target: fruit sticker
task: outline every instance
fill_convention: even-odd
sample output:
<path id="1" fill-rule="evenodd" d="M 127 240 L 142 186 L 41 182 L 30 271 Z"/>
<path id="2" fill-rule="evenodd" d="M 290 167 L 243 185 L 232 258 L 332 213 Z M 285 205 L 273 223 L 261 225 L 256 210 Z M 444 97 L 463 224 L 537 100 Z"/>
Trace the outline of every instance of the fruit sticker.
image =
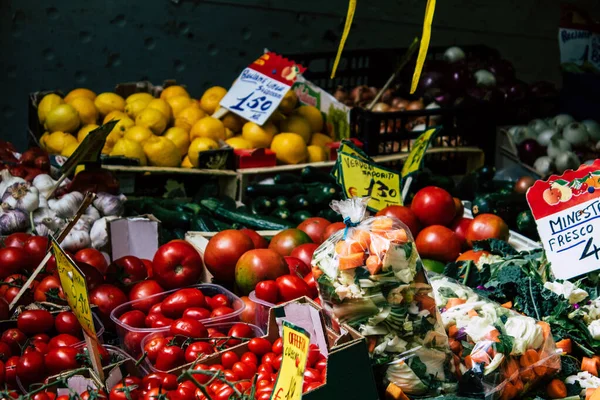
<path id="1" fill-rule="evenodd" d="M 309 349 L 310 339 L 309 334 L 301 328 L 287 321 L 283 321 L 283 355 L 279 374 L 271 396 L 271 400 L 289 400 L 300 399 L 302 395 L 303 382 Z"/>
<path id="2" fill-rule="evenodd" d="M 568 170 L 561 176 L 552 175 L 547 181 L 538 181 L 527 191 L 527 200 L 534 216 L 541 239 L 553 272 L 557 279 L 569 279 L 593 271 L 600 269 L 600 160 L 596 160 L 592 165 L 583 165 L 576 171 Z"/>
<path id="3" fill-rule="evenodd" d="M 298 76 L 305 71 L 304 67 L 273 52 L 267 52 L 242 71 L 238 78 L 220 102 L 221 106 L 250 121 L 263 125 L 279 105 L 284 96 L 288 92 Z"/>

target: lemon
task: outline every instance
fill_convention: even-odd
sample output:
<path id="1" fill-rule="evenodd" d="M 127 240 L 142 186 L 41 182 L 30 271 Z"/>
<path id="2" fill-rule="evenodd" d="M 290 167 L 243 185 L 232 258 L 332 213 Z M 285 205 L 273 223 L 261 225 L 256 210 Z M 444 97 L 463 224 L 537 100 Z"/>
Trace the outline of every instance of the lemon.
<path id="1" fill-rule="evenodd" d="M 40 146 L 43 150 L 47 150 L 47 146 L 46 141 L 50 135 L 49 132 L 44 132 L 42 136 L 41 136 L 39 140 Z"/>
<path id="2" fill-rule="evenodd" d="M 278 108 L 282 113 L 287 114 L 291 113 L 293 111 L 297 104 L 298 100 L 298 98 L 296 94 L 293 90 L 289 90 L 284 96 Z"/>
<path id="3" fill-rule="evenodd" d="M 92 101 L 93 102 L 97 96 L 96 97 L 96 93 L 89 89 L 85 88 L 77 88 L 72 90 L 65 96 L 64 101 L 69 104 L 71 104 L 72 100 L 76 99 L 77 98 L 86 98 Z"/>
<path id="4" fill-rule="evenodd" d="M 254 148 L 267 148 L 270 146 L 274 136 L 278 133 L 277 129 L 274 124 L 270 122 L 266 122 L 262 127 L 257 124 L 253 122 L 248 122 L 243 126 L 242 133 L 242 137 L 246 140 L 250 142 Z"/>
<path id="5" fill-rule="evenodd" d="M 79 130 L 77 134 L 77 139 L 79 143 L 81 143 L 89 133 L 99 127 L 98 125 L 94 124 L 87 124 L 89 125 L 85 125 L 81 128 Z"/>
<path id="6" fill-rule="evenodd" d="M 176 96 L 168 98 L 167 102 L 171 108 L 172 114 L 175 119 L 178 116 L 180 112 L 192 104 L 193 101 L 188 97 L 179 95 L 181 96 Z"/>
<path id="7" fill-rule="evenodd" d="M 77 139 L 73 136 L 65 132 L 57 131 L 49 134 L 45 141 L 46 146 L 47 150 L 50 154 L 61 154 L 64 149 L 70 144 L 77 143 Z"/>
<path id="8" fill-rule="evenodd" d="M 124 118 L 120 119 L 113 128 L 111 132 L 113 131 L 117 131 L 117 130 L 121 132 L 121 138 L 129 128 L 131 128 L 135 125 L 135 121 L 128 117 Z"/>
<path id="9" fill-rule="evenodd" d="M 279 162 L 285 164 L 298 164 L 306 161 L 308 155 L 307 152 L 307 147 L 303 137 L 295 133 L 280 133 L 273 138 L 270 149 L 276 153 L 276 157 Z"/>
<path id="10" fill-rule="evenodd" d="M 299 134 L 304 139 L 307 144 L 310 142 L 312 132 L 311 127 L 308 121 L 304 118 L 300 116 L 296 115 L 292 115 L 282 122 L 280 126 L 282 132 L 290 132 Z"/>
<path id="11" fill-rule="evenodd" d="M 112 156 L 122 156 L 135 159 L 138 159 L 141 166 L 147 165 L 147 159 L 142 146 L 138 142 L 124 138 L 120 138 L 115 144 L 110 154 Z"/>
<path id="12" fill-rule="evenodd" d="M 176 127 L 180 127 L 190 132 L 191 128 L 197 121 L 206 116 L 206 114 L 199 106 L 195 105 L 191 105 L 180 112 L 175 120 L 174 124 Z"/>
<path id="13" fill-rule="evenodd" d="M 207 116 L 197 121 L 192 127 L 190 133 L 190 140 L 194 141 L 193 140 L 199 137 L 205 137 L 210 138 L 216 141 L 226 139 L 225 128 L 222 122 L 218 119 Z"/>
<path id="14" fill-rule="evenodd" d="M 149 102 L 144 99 L 141 99 L 126 103 L 125 109 L 124 109 L 126 114 L 131 118 L 135 119 L 139 113 L 143 110 L 148 106 Z"/>
<path id="15" fill-rule="evenodd" d="M 171 140 L 163 136 L 155 136 L 145 141 L 143 145 L 144 152 L 148 160 L 148 164 L 150 165 L 162 167 L 178 167 L 180 164 L 182 159 L 178 148 Z"/>
<path id="16" fill-rule="evenodd" d="M 151 101 L 147 104 L 147 109 L 154 109 L 160 112 L 166 119 L 167 124 L 171 120 L 172 114 L 171 108 L 168 103 L 164 100 L 160 99 L 155 99 Z"/>
<path id="17" fill-rule="evenodd" d="M 173 86 L 165 87 L 160 96 L 160 99 L 166 100 L 169 98 L 182 95 L 185 96 L 190 97 L 189 93 L 181 86 L 175 85 Z"/>
<path id="18" fill-rule="evenodd" d="M 141 144 L 146 140 L 154 136 L 151 130 L 145 127 L 139 126 L 133 126 L 125 131 L 124 138 L 135 141 Z"/>
<path id="19" fill-rule="evenodd" d="M 136 117 L 135 124 L 138 126 L 146 127 L 150 129 L 154 134 L 159 135 L 163 133 L 166 128 L 167 124 L 167 118 L 159 111 L 155 109 L 151 108 L 146 108 Z"/>
<path id="20" fill-rule="evenodd" d="M 245 124 L 246 120 L 234 113 L 230 112 L 229 112 L 221 119 L 225 127 L 236 133 L 237 133 L 241 131 L 244 124 Z"/>
<path id="21" fill-rule="evenodd" d="M 324 124 L 324 120 L 320 110 L 313 106 L 307 105 L 303 105 L 293 111 L 293 115 L 298 115 L 304 118 L 308 121 L 312 131 L 312 133 L 318 132 L 322 132 Z"/>
<path id="22" fill-rule="evenodd" d="M 179 149 L 182 156 L 186 155 L 190 144 L 189 133 L 184 129 L 180 127 L 172 127 L 165 132 L 164 136 L 172 141 Z"/>
<path id="23" fill-rule="evenodd" d="M 227 139 L 225 142 L 234 149 L 251 149 L 253 148 L 252 144 L 241 136 L 234 136 L 234 137 Z"/>
<path id="24" fill-rule="evenodd" d="M 87 125 L 92 124 L 96 124 L 98 117 L 98 112 L 95 106 L 93 101 L 86 97 L 77 97 L 72 99 L 69 104 L 77 111 L 82 124 Z"/>
<path id="25" fill-rule="evenodd" d="M 101 115 L 106 115 L 113 111 L 124 111 L 125 105 L 125 101 L 122 97 L 115 93 L 109 92 L 105 92 L 98 95 L 93 103 L 97 106 L 96 107 Z"/>
<path id="26" fill-rule="evenodd" d="M 188 169 L 193 168 L 193 165 L 190 160 L 189 156 L 186 155 L 180 165 L 182 168 L 186 168 Z"/>
<path id="27" fill-rule="evenodd" d="M 155 98 L 149 93 L 143 92 L 138 92 L 140 93 L 135 93 L 128 96 L 125 100 L 127 104 L 141 100 L 147 103 L 148 103 Z"/>
<path id="28" fill-rule="evenodd" d="M 76 151 L 79 145 L 79 143 L 71 143 L 67 145 L 66 145 L 60 154 L 61 156 L 69 158 L 67 157 L 69 157 Z"/>
<path id="29" fill-rule="evenodd" d="M 320 133 L 314 133 L 311 138 L 310 145 L 315 145 L 325 147 L 328 143 L 332 143 L 333 139 L 327 135 Z"/>
<path id="30" fill-rule="evenodd" d="M 48 113 L 59 105 L 64 104 L 64 102 L 62 98 L 56 94 L 52 93 L 44 96 L 38 105 L 38 118 L 40 123 L 44 125 Z"/>
<path id="31" fill-rule="evenodd" d="M 228 91 L 224 88 L 219 86 L 215 86 L 206 90 L 202 96 L 200 100 L 200 107 L 209 114 L 213 114 L 219 107 L 219 103 Z"/>
<path id="32" fill-rule="evenodd" d="M 77 110 L 72 106 L 68 104 L 60 104 L 49 112 L 46 117 L 46 121 L 45 125 L 48 131 L 55 132 L 55 131 L 72 132 L 76 131 L 80 124 L 80 119 Z"/>
<path id="33" fill-rule="evenodd" d="M 230 129 L 226 127 L 225 128 L 225 138 L 228 139 L 229 139 L 235 136 L 235 133 Z"/>
<path id="34" fill-rule="evenodd" d="M 197 138 L 192 141 L 188 150 L 188 156 L 190 161 L 194 167 L 198 167 L 199 163 L 199 153 L 204 151 L 211 150 L 215 150 L 219 148 L 219 144 L 215 140 L 204 137 L 200 137 L 202 138 Z"/>
<path id="35" fill-rule="evenodd" d="M 112 111 L 105 116 L 103 120 L 103 124 L 105 124 L 110 121 L 113 120 L 119 120 L 125 118 L 129 118 L 127 114 L 121 111 L 115 110 L 117 111 Z"/>
<path id="36" fill-rule="evenodd" d="M 308 162 L 312 163 L 314 162 L 318 162 L 327 161 L 328 159 L 328 153 L 326 149 L 324 147 L 316 145 L 311 145 L 307 147 L 308 157 Z"/>

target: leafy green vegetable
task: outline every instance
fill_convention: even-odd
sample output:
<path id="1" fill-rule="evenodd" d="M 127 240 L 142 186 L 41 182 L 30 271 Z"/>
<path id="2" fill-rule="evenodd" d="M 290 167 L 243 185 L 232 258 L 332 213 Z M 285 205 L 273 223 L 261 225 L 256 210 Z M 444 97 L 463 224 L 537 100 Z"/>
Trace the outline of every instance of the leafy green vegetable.
<path id="1" fill-rule="evenodd" d="M 463 284 L 472 288 L 483 285 L 489 281 L 491 275 L 489 267 L 486 263 L 480 270 L 472 261 L 448 263 L 444 269 L 444 275 L 445 275 L 458 281 Z"/>
<path id="2" fill-rule="evenodd" d="M 458 295 L 451 289 L 447 287 L 440 287 L 438 290 L 439 294 L 446 298 L 458 298 Z"/>
<path id="3" fill-rule="evenodd" d="M 509 335 L 504 335 L 502 334 L 498 336 L 499 342 L 494 344 L 496 351 L 507 355 L 511 353 L 513 347 L 513 343 L 514 341 L 513 337 Z"/>
<path id="4" fill-rule="evenodd" d="M 504 257 L 517 255 L 519 253 L 511 245 L 506 242 L 502 240 L 491 238 L 493 239 L 489 239 L 478 241 L 473 242 L 473 251 L 479 251 L 483 250 L 488 251 L 493 254 L 498 255 Z"/>

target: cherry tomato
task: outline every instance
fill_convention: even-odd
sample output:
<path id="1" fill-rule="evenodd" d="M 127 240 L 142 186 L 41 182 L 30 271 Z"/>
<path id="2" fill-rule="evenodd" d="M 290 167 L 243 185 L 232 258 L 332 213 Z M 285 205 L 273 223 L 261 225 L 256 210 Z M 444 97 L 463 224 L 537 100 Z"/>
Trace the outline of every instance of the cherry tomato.
<path id="1" fill-rule="evenodd" d="M 305 393 L 313 390 L 318 388 L 324 384 L 321 382 L 308 382 L 304 381 L 303 386 L 303 393 Z"/>
<path id="2" fill-rule="evenodd" d="M 69 334 L 75 336 L 80 336 L 82 333 L 82 328 L 76 316 L 70 311 L 65 311 L 58 313 L 54 319 L 54 325 L 55 329 L 58 333 L 62 333 Z"/>
<path id="3" fill-rule="evenodd" d="M 142 386 L 144 390 L 148 390 L 155 387 L 161 387 L 167 390 L 172 390 L 176 389 L 178 385 L 177 380 L 177 376 L 173 374 L 161 372 L 153 372 L 143 377 Z"/>
<path id="4" fill-rule="evenodd" d="M 230 382 L 236 382 L 240 380 L 241 378 L 238 374 L 233 371 L 229 369 L 225 369 L 223 372 L 225 376 L 225 380 L 226 379 Z"/>
<path id="5" fill-rule="evenodd" d="M 5 366 L 5 382 L 9 385 L 15 385 L 16 383 L 17 371 L 17 367 L 19 360 L 20 356 L 12 356 L 6 361 Z"/>
<path id="6" fill-rule="evenodd" d="M 167 390 L 163 387 L 156 387 L 149 390 L 144 394 L 143 395 L 142 399 L 145 400 L 157 400 L 161 398 L 169 398 L 165 395 L 167 395 Z"/>
<path id="7" fill-rule="evenodd" d="M 194 378 L 200 382 L 200 383 L 205 384 L 211 379 L 211 375 L 196 373 L 198 374 L 194 374 Z M 204 364 L 196 364 L 193 369 L 195 371 L 209 371 L 209 366 L 208 366 Z"/>
<path id="8" fill-rule="evenodd" d="M 176 291 L 168 296 L 162 301 L 161 312 L 166 316 L 170 318 L 176 319 L 181 317 L 186 309 L 192 307 L 204 307 L 206 304 L 204 295 L 199 289 L 193 288 L 185 288 Z"/>
<path id="9" fill-rule="evenodd" d="M 309 351 L 307 357 L 307 366 L 312 367 L 313 367 L 316 362 L 317 362 L 321 355 L 320 351 L 317 345 L 315 344 L 310 344 L 309 349 Z"/>
<path id="10" fill-rule="evenodd" d="M 255 290 L 255 294 L 257 298 L 273 304 L 275 304 L 280 300 L 278 299 L 279 295 L 277 285 L 275 281 L 271 280 L 265 280 L 267 281 L 262 281 L 257 284 Z"/>
<path id="11" fill-rule="evenodd" d="M 234 311 L 231 307 L 222 306 L 216 308 L 212 310 L 210 317 L 211 318 L 222 317 L 220 316 L 228 315 L 234 312 Z"/>
<path id="12" fill-rule="evenodd" d="M 43 354 L 37 351 L 30 351 L 20 357 L 18 362 L 16 371 L 17 375 L 22 382 L 27 385 L 42 381 L 45 375 L 44 356 Z"/>
<path id="13" fill-rule="evenodd" d="M 119 321 L 126 325 L 130 327 L 141 328 L 145 327 L 145 321 L 146 315 L 142 311 L 138 310 L 132 310 L 124 313 L 119 317 Z"/>
<path id="14" fill-rule="evenodd" d="M 183 240 L 174 240 L 161 246 L 154 255 L 153 264 L 153 276 L 156 281 L 166 289 L 181 288 L 196 283 L 199 279 L 203 270 L 203 263 L 199 253 L 192 245 Z M 180 314 L 174 318 L 181 316 Z"/>
<path id="15" fill-rule="evenodd" d="M 155 314 L 156 317 L 153 322 L 151 326 L 153 328 L 155 328 L 170 327 L 174 321 L 175 320 L 173 320 L 162 315 Z"/>
<path id="16" fill-rule="evenodd" d="M 113 310 L 120 305 L 128 301 L 127 297 L 122 290 L 113 285 L 107 284 L 103 284 L 91 291 L 89 299 L 91 304 L 97 305 L 100 312 L 103 316 L 108 317 Z"/>
<path id="17" fill-rule="evenodd" d="M 264 364 L 269 365 L 272 367 L 274 367 L 274 361 L 275 359 L 278 355 L 272 352 L 268 352 L 263 356 L 261 360 L 261 364 Z"/>
<path id="18" fill-rule="evenodd" d="M 304 381 L 309 383 L 312 382 L 321 382 L 322 380 L 320 373 L 318 370 L 311 368 L 306 368 L 304 374 Z"/>
<path id="19" fill-rule="evenodd" d="M 195 389 L 181 384 L 175 390 L 169 391 L 168 395 L 168 399 L 173 400 L 195 400 Z"/>
<path id="20" fill-rule="evenodd" d="M 126 382 L 119 382 L 112 388 L 107 399 L 112 400 L 138 400 L 142 395 L 142 390 L 139 388 L 140 384 L 138 383 L 129 384 Z"/>
<path id="21" fill-rule="evenodd" d="M 232 370 L 235 374 L 236 374 L 242 379 L 251 379 L 254 375 L 256 372 L 256 365 L 248 363 L 240 362 L 238 362 L 233 365 Z"/>
<path id="22" fill-rule="evenodd" d="M 241 362 L 252 364 L 256 366 L 257 364 L 258 366 L 258 359 L 256 355 L 254 353 L 250 352 L 245 352 L 240 359 Z"/>
<path id="23" fill-rule="evenodd" d="M 221 362 L 225 369 L 231 369 L 234 364 L 240 360 L 239 356 L 235 353 L 231 351 L 227 351 L 221 354 Z"/>
<path id="24" fill-rule="evenodd" d="M 167 340 L 161 336 L 152 338 L 144 343 L 144 351 L 147 355 L 149 362 L 155 363 L 159 353 L 161 349 L 167 345 Z"/>
<path id="25" fill-rule="evenodd" d="M 270 374 L 273 373 L 273 369 L 271 365 L 269 364 L 260 364 L 257 369 L 258 374 L 259 373 L 262 372 Z"/>
<path id="26" fill-rule="evenodd" d="M 217 392 L 213 398 L 215 400 L 229 400 L 230 398 L 234 393 L 234 389 L 226 385 L 222 388 L 222 389 Z"/>
<path id="27" fill-rule="evenodd" d="M 92 266 L 98 270 L 101 274 L 106 274 L 108 266 L 108 262 L 104 256 L 101 252 L 93 248 L 87 248 L 78 251 L 74 256 L 74 260 L 88 264 Z"/>
<path id="28" fill-rule="evenodd" d="M 315 363 L 314 368 L 318 370 L 324 375 L 323 372 L 326 369 L 327 365 L 327 360 L 325 359 L 321 359 Z"/>
<path id="29" fill-rule="evenodd" d="M 48 301 L 57 304 L 66 304 L 64 293 L 58 276 L 51 275 L 44 278 L 39 284 L 36 288 L 34 292 L 34 300 L 38 302 L 44 302 Z"/>
<path id="30" fill-rule="evenodd" d="M 59 334 L 59 335 L 52 337 L 48 343 L 48 348 L 51 349 L 62 347 L 68 347 L 78 343 L 81 341 L 78 337 L 68 334 Z"/>
<path id="31" fill-rule="evenodd" d="M 277 289 L 278 287 L 279 296 L 282 301 L 289 301 L 304 296 L 310 296 L 310 290 L 307 283 L 301 278 L 297 276 L 293 275 L 284 275 L 276 279 Z"/>
<path id="32" fill-rule="evenodd" d="M 182 316 L 182 317 L 195 319 L 196 320 L 203 320 L 209 318 L 211 313 L 208 309 L 200 307 L 190 307 L 185 310 Z"/>
<path id="33" fill-rule="evenodd" d="M 33 264 L 36 268 L 44 258 L 46 254 L 48 247 L 48 238 L 43 236 L 31 236 L 26 242 L 24 248 L 29 254 Z"/>
<path id="34" fill-rule="evenodd" d="M 266 367 L 264 366 L 266 365 L 262 364 L 258 367 L 257 372 L 257 376 L 256 380 L 258 384 L 260 382 L 262 381 L 271 382 L 271 376 L 272 374 L 273 373 L 262 370 L 261 371 L 261 367 Z"/>
<path id="35" fill-rule="evenodd" d="M 162 301 L 163 297 L 159 294 L 165 291 L 155 280 L 146 280 L 135 284 L 129 291 L 129 301 L 133 302 L 131 306 L 133 309 L 141 311 L 148 314 L 151 308 Z"/>
<path id="36" fill-rule="evenodd" d="M 185 351 L 185 359 L 188 363 L 196 361 L 200 357 L 210 354 L 214 353 L 214 349 L 212 345 L 208 342 L 198 341 L 199 342 L 194 342 L 189 345 L 188 346 Z"/>
<path id="37" fill-rule="evenodd" d="M 271 351 L 271 343 L 265 338 L 260 337 L 251 339 L 248 343 L 248 348 L 250 351 L 258 356 L 261 356 Z"/>
<path id="38" fill-rule="evenodd" d="M 230 301 L 228 297 L 224 294 L 218 294 L 214 296 L 213 296 L 211 300 L 211 306 L 213 309 L 221 306 L 230 307 Z"/>
<path id="39" fill-rule="evenodd" d="M 272 352 L 276 354 L 276 355 L 284 353 L 283 352 L 283 342 L 282 338 L 277 338 L 273 343 L 271 348 Z"/>
<path id="40" fill-rule="evenodd" d="M 171 324 L 170 328 L 170 332 L 172 336 L 181 335 L 194 338 L 201 338 L 205 337 L 209 334 L 206 329 L 202 323 L 194 319 L 188 318 L 181 318 L 176 320 Z"/>
<path id="41" fill-rule="evenodd" d="M 454 201 L 451 195 L 446 191 L 438 187 L 428 186 L 418 191 L 413 198 L 411 205 L 411 209 L 424 226 L 437 225 L 447 226 L 454 218 L 456 214 L 456 209 Z"/>
<path id="42" fill-rule="evenodd" d="M 159 370 L 165 371 L 173 369 L 185 363 L 185 357 L 183 349 L 177 346 L 171 345 L 167 345 L 158 351 L 157 358 L 155 364 L 155 368 Z"/>
<path id="43" fill-rule="evenodd" d="M 17 318 L 17 326 L 21 331 L 27 335 L 49 332 L 54 326 L 54 318 L 51 313 L 45 310 L 24 310 Z"/>
<path id="44" fill-rule="evenodd" d="M 50 375 L 54 375 L 66 370 L 69 370 L 78 368 L 80 364 L 77 358 L 78 350 L 72 347 L 60 347 L 58 348 L 51 348 L 44 357 L 46 369 Z"/>
<path id="45" fill-rule="evenodd" d="M 229 330 L 227 336 L 244 339 L 251 338 L 255 336 L 255 335 L 252 329 L 249 325 L 242 323 L 235 323 Z M 242 340 L 229 339 L 228 344 L 234 346 L 242 342 Z"/>
<path id="46" fill-rule="evenodd" d="M 279 370 L 281 366 L 282 360 L 282 354 L 278 354 L 280 355 L 276 355 L 271 364 L 275 370 Z"/>
<path id="47" fill-rule="evenodd" d="M 20 354 L 20 349 L 25 343 L 27 339 L 26 335 L 20 330 L 16 328 L 10 328 L 2 333 L 0 340 L 5 343 L 10 347 L 12 354 Z"/>

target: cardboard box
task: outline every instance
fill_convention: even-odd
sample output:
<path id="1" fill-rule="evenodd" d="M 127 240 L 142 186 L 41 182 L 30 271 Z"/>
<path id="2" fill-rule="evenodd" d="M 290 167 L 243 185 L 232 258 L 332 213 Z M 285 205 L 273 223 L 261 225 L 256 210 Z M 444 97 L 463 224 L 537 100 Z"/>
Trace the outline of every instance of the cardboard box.
<path id="1" fill-rule="evenodd" d="M 106 245 L 98 249 L 111 261 L 127 255 L 132 255 L 144 259 L 152 259 L 159 246 L 159 238 L 158 234 L 160 223 L 161 222 L 152 215 L 141 215 L 143 216 L 117 218 L 107 223 L 107 231 L 108 241 Z"/>

